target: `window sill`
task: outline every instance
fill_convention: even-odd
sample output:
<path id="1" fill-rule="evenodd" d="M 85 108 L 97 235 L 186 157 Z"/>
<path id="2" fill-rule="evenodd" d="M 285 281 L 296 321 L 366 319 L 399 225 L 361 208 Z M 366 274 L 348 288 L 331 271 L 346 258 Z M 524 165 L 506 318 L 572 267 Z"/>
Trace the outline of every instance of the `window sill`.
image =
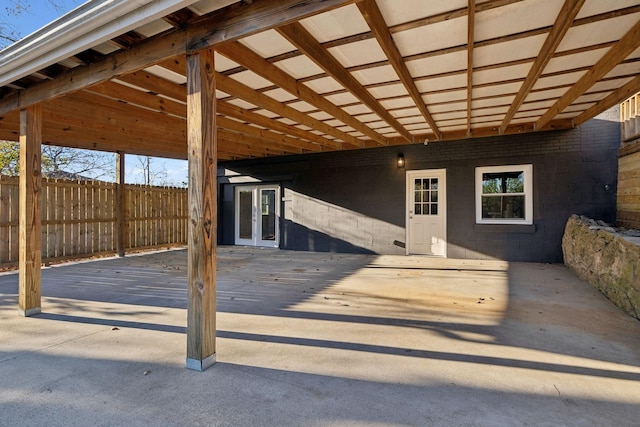
<path id="1" fill-rule="evenodd" d="M 526 225 L 514 224 L 475 224 L 474 229 L 475 232 L 500 233 L 510 233 L 529 234 L 533 234 L 536 232 L 536 228 L 535 224 Z"/>

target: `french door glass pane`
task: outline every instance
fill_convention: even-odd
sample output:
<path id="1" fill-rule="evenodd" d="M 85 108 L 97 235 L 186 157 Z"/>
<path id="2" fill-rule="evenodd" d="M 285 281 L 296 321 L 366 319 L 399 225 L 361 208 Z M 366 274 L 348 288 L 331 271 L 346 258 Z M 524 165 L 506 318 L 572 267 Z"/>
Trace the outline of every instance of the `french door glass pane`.
<path id="1" fill-rule="evenodd" d="M 250 189 L 249 191 L 239 191 L 239 237 L 242 239 L 252 239 L 252 227 L 253 193 Z"/>
<path id="2" fill-rule="evenodd" d="M 264 190 L 260 190 L 261 196 L 261 239 L 273 241 L 276 239 L 276 191 L 273 189 L 266 189 Z"/>

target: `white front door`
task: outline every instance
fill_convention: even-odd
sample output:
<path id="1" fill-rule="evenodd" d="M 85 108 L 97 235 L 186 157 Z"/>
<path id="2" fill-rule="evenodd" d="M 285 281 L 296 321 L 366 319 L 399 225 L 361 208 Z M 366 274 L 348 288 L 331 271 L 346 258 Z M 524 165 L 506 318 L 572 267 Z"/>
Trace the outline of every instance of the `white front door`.
<path id="1" fill-rule="evenodd" d="M 235 190 L 235 244 L 242 245 L 273 247 L 279 247 L 279 186 L 238 186 Z"/>
<path id="2" fill-rule="evenodd" d="M 407 254 L 420 254 L 446 257 L 446 169 L 441 169 L 431 170 L 407 171 L 407 217 L 406 221 L 407 227 L 407 243 L 406 248 Z"/>

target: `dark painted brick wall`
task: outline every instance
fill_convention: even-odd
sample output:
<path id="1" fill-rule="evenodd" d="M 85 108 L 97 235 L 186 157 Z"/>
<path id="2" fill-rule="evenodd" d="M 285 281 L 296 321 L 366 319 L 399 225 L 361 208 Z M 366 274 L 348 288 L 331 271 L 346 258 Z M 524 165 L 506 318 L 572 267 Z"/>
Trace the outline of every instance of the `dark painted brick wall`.
<path id="1" fill-rule="evenodd" d="M 615 222 L 615 197 L 617 170 L 616 151 L 619 145 L 620 132 L 617 109 L 613 109 L 573 130 L 549 132 L 415 145 L 221 163 L 221 175 L 220 244 L 233 244 L 233 182 L 245 176 L 253 180 L 280 184 L 283 192 L 281 234 L 282 249 L 395 254 L 404 254 L 405 229 L 405 170 L 445 168 L 447 172 L 447 218 L 448 256 L 454 258 L 483 259 L 501 259 L 515 261 L 562 262 L 561 239 L 566 219 L 574 213 L 609 222 Z M 475 225 L 474 167 L 533 163 L 534 189 L 534 227 Z M 399 152 L 405 153 L 406 169 L 398 171 L 395 158 Z"/>

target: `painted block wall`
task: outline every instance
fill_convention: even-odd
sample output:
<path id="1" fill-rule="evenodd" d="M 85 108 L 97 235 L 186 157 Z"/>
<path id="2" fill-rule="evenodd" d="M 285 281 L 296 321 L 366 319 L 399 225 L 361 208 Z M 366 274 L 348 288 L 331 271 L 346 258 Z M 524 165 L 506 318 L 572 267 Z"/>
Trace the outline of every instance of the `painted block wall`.
<path id="1" fill-rule="evenodd" d="M 612 109 L 577 129 L 497 137 L 378 148 L 220 163 L 221 207 L 219 244 L 233 244 L 233 186 L 242 181 L 252 181 L 280 184 L 282 189 L 281 249 L 389 254 L 405 254 L 406 170 L 435 169 L 445 168 L 447 172 L 447 236 L 449 257 L 467 259 L 497 259 L 513 261 L 562 262 L 561 238 L 567 220 L 573 213 L 615 223 L 617 162 L 616 152 L 620 142 L 620 127 L 617 109 Z M 533 163 L 534 191 L 534 227 L 475 224 L 475 200 L 474 183 L 476 167 Z M 403 152 L 406 163 L 405 169 L 397 169 L 396 157 Z"/>

